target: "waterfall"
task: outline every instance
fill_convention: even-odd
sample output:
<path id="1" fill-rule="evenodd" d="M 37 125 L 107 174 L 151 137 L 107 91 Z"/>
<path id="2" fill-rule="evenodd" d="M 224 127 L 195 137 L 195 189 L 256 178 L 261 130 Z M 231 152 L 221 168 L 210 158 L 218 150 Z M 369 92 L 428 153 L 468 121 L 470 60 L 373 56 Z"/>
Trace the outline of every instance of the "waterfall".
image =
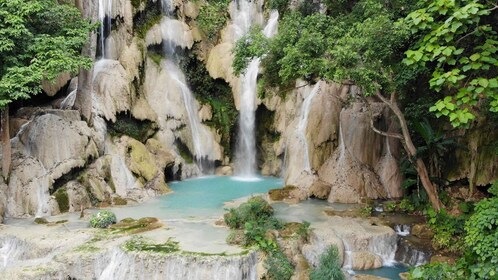
<path id="1" fill-rule="evenodd" d="M 352 268 L 353 267 L 352 262 L 353 264 L 352 255 L 352 249 L 349 243 L 346 239 L 343 239 L 344 249 L 344 256 L 343 267 L 350 275 L 354 275 L 355 273 Z"/>
<path id="2" fill-rule="evenodd" d="M 0 244 L 0 260 L 1 262 L 0 267 L 0 271 L 10 266 L 15 262 L 20 260 L 26 257 L 27 252 L 29 252 L 29 249 L 26 243 L 22 242 L 21 240 L 11 236 L 3 238 Z"/>
<path id="3" fill-rule="evenodd" d="M 239 125 L 239 130 L 236 151 L 236 174 L 241 177 L 246 178 L 254 178 L 256 174 L 256 154 L 255 115 L 256 107 L 257 78 L 259 70 L 260 59 L 256 58 L 250 62 L 245 74 L 241 76 L 241 81 Z M 244 10 L 245 5 L 249 5 L 249 2 L 241 1 L 238 3 L 239 7 L 234 23 L 237 28 L 237 35 L 245 35 L 250 29 L 252 21 L 252 16 L 258 16 L 250 13 L 254 9 L 245 8 Z M 263 31 L 265 37 L 270 37 L 276 34 L 278 22 L 278 11 L 272 11 L 270 18 Z"/>
<path id="4" fill-rule="evenodd" d="M 197 279 L 201 280 L 206 279 L 257 280 L 257 275 L 256 266 L 258 261 L 257 254 L 253 252 L 246 255 L 236 256 L 193 256 L 178 254 L 156 254 L 125 252 L 121 249 L 115 248 L 110 253 L 102 255 L 95 260 L 95 278 L 103 280 L 140 279 L 166 279 L 170 280 L 189 279 Z M 102 268 L 102 264 L 107 264 L 103 267 Z"/>
<path id="5" fill-rule="evenodd" d="M 36 217 L 50 216 L 50 211 L 48 203 L 49 199 L 49 180 L 48 171 L 43 166 L 43 175 L 39 178 L 38 178 L 36 194 L 37 200 L 37 206 Z"/>
<path id="6" fill-rule="evenodd" d="M 339 121 L 339 134 L 340 138 L 339 145 L 340 156 L 339 157 L 338 164 L 343 162 L 345 155 L 346 151 L 344 139 L 344 134 L 342 128 L 342 120 L 341 116 L 344 109 L 343 109 L 340 114 Z"/>
<path id="7" fill-rule="evenodd" d="M 100 23 L 99 30 L 100 36 L 99 45 L 101 52 L 101 58 L 109 58 L 109 46 L 107 45 L 105 33 L 109 34 L 111 30 L 112 8 L 112 0 L 99 0 L 98 15 Z"/>
<path id="8" fill-rule="evenodd" d="M 406 224 L 398 224 L 396 225 L 395 225 L 394 229 L 397 235 L 402 236 L 406 236 L 410 235 L 410 231 L 411 229 L 410 225 Z"/>
<path id="9" fill-rule="evenodd" d="M 173 83 L 166 86 L 177 89 L 181 94 L 184 102 L 185 109 L 187 116 L 188 125 L 192 139 L 192 153 L 197 164 L 202 174 L 212 174 L 214 171 L 214 159 L 211 155 L 215 145 L 208 129 L 202 125 L 198 112 L 199 110 L 198 105 L 190 89 L 186 80 L 185 75 L 178 65 L 182 55 L 177 52 L 178 47 L 183 49 L 189 47 L 188 40 L 184 34 L 181 23 L 175 19 L 171 18 L 175 8 L 171 0 L 162 0 L 163 13 L 166 15 L 161 23 L 161 28 L 163 43 L 163 51 L 166 58 L 162 63 L 162 67 L 168 74 Z"/>
<path id="10" fill-rule="evenodd" d="M 306 133 L 308 122 L 308 118 L 312 101 L 319 91 L 320 87 L 320 82 L 315 84 L 315 85 L 309 95 L 304 99 L 300 114 L 298 125 L 297 124 L 296 134 L 300 137 L 303 144 L 303 170 L 311 173 L 311 167 L 309 155 L 309 149 L 307 140 Z"/>

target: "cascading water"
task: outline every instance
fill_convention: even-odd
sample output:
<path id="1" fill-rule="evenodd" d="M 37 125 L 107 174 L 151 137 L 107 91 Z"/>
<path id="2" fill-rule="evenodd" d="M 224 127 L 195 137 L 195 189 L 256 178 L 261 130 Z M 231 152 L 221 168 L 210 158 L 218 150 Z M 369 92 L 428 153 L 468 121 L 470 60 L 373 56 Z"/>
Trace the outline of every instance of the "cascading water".
<path id="1" fill-rule="evenodd" d="M 198 113 L 199 110 L 198 105 L 190 89 L 186 80 L 185 75 L 179 66 L 181 55 L 177 52 L 177 48 L 186 48 L 188 45 L 187 40 L 184 36 L 180 22 L 172 18 L 174 7 L 172 2 L 167 0 L 163 0 L 162 5 L 165 16 L 161 24 L 161 28 L 163 40 L 163 49 L 166 59 L 162 61 L 162 66 L 174 83 L 174 85 L 168 85 L 168 87 L 175 87 L 182 95 L 187 115 L 188 123 L 192 139 L 193 156 L 202 174 L 212 174 L 214 170 L 213 158 L 210 158 L 211 151 L 213 150 L 215 145 L 211 136 L 207 128 L 202 125 Z"/>
<path id="2" fill-rule="evenodd" d="M 308 144 L 306 136 L 306 132 L 308 123 L 308 118 L 310 110 L 310 106 L 314 97 L 318 94 L 320 87 L 320 82 L 315 84 L 315 85 L 309 95 L 304 99 L 300 114 L 299 122 L 297 128 L 296 134 L 300 137 L 303 144 L 303 170 L 307 172 L 311 172 L 311 167 L 309 155 L 309 151 Z"/>
<path id="3" fill-rule="evenodd" d="M 111 30 L 112 6 L 113 5 L 112 0 L 99 0 L 99 6 L 98 15 L 100 23 L 99 30 L 100 35 L 99 40 L 99 47 L 101 52 L 100 58 L 109 58 L 109 47 L 106 43 L 106 34 L 109 34 Z"/>
<path id="4" fill-rule="evenodd" d="M 255 124 L 256 99 L 257 85 L 257 78 L 259 70 L 260 60 L 255 58 L 249 64 L 245 74 L 241 78 L 240 106 L 239 125 L 239 130 L 236 151 L 236 173 L 239 177 L 246 178 L 254 178 L 256 174 L 256 147 Z M 241 34 L 244 35 L 248 32 L 251 26 L 251 9 L 242 10 L 248 2 L 238 2 L 239 7 L 237 16 L 234 23 L 237 27 L 237 35 Z M 276 33 L 278 24 L 278 11 L 272 11 L 270 18 L 263 31 L 265 37 L 271 37 Z"/>
<path id="5" fill-rule="evenodd" d="M 37 199 L 37 206 L 36 217 L 40 217 L 47 216 L 51 215 L 48 203 L 49 199 L 49 183 L 48 172 L 43 166 L 43 174 L 39 179 L 37 186 L 37 191 L 36 195 Z"/>

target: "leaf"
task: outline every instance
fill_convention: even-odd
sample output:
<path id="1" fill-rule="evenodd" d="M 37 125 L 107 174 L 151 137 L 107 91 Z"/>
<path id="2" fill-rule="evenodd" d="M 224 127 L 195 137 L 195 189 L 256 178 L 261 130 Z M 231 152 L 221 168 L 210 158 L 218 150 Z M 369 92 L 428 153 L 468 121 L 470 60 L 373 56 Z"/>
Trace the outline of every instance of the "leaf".
<path id="1" fill-rule="evenodd" d="M 489 83 L 489 82 L 488 80 L 483 78 L 484 79 L 480 79 L 479 81 L 479 85 L 480 85 L 484 88 L 488 87 Z"/>
<path id="2" fill-rule="evenodd" d="M 482 56 L 478 53 L 476 53 L 474 54 L 469 57 L 471 61 L 476 61 Z"/>

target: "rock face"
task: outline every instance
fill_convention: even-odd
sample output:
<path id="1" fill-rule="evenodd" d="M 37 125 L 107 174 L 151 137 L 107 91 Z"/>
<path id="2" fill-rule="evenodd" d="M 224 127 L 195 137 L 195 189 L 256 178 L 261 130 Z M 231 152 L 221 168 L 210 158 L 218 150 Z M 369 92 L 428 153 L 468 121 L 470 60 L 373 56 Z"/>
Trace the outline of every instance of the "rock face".
<path id="1" fill-rule="evenodd" d="M 49 195 L 49 191 L 53 182 L 73 169 L 84 166 L 89 159 L 98 157 L 98 149 L 92 138 L 93 133 L 86 123 L 80 120 L 79 113 L 75 111 L 48 110 L 40 112 L 28 123 L 24 127 L 12 141 L 13 145 L 13 154 L 12 171 L 9 183 L 7 215 L 17 217 L 36 214 L 40 215 L 55 214 L 59 211 L 57 204 Z"/>
<path id="2" fill-rule="evenodd" d="M 319 256 L 325 251 L 327 247 L 332 245 L 338 248 L 340 260 L 344 268 L 360 270 L 378 268 L 393 261 L 396 251 L 397 237 L 394 231 L 390 227 L 373 224 L 370 220 L 354 218 L 345 218 L 337 216 L 328 217 L 326 221 L 313 224 L 313 231 L 310 237 L 310 243 L 303 246 L 303 254 L 310 264 L 316 267 L 318 264 Z"/>
<path id="3" fill-rule="evenodd" d="M 261 145 L 265 147 L 271 147 L 271 151 L 264 150 L 265 157 L 262 170 L 280 170 L 275 165 L 280 165 L 285 178 L 286 184 L 295 185 L 311 196 L 326 199 L 332 202 L 353 203 L 361 202 L 365 198 L 396 198 L 402 195 L 400 187 L 402 179 L 397 164 L 399 145 L 396 141 L 386 139 L 373 131 L 370 126 L 371 114 L 376 118 L 375 125 L 384 131 L 391 128 L 387 111 L 382 103 L 369 100 L 368 104 L 354 98 L 359 94 L 357 87 L 329 84 L 321 81 L 314 85 L 307 85 L 301 82 L 296 83 L 297 89 L 287 95 L 285 100 L 278 98 L 269 98 L 263 101 L 267 107 L 275 111 L 275 127 L 282 137 L 272 145 Z"/>

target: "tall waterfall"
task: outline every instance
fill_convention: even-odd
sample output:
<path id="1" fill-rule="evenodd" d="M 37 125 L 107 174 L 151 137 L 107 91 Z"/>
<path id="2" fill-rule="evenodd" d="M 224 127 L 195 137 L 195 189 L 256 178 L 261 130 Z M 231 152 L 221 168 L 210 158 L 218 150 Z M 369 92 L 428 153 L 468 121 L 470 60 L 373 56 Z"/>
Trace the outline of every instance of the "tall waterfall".
<path id="1" fill-rule="evenodd" d="M 308 122 L 308 118 L 312 101 L 314 97 L 318 94 L 320 87 L 320 82 L 315 84 L 315 85 L 309 95 L 304 99 L 300 114 L 299 122 L 297 126 L 296 133 L 300 137 L 303 144 L 303 170 L 311 173 L 311 165 L 309 155 L 309 151 L 306 133 Z"/>
<path id="2" fill-rule="evenodd" d="M 37 199 L 37 206 L 36 217 L 50 216 L 51 214 L 48 203 L 50 198 L 49 191 L 49 182 L 48 171 L 43 166 L 43 174 L 39 179 L 37 186 L 37 191 L 36 195 Z"/>
<path id="3" fill-rule="evenodd" d="M 112 9 L 112 4 L 113 6 L 112 0 L 99 0 L 98 15 L 100 23 L 99 29 L 100 37 L 99 43 L 99 47 L 101 51 L 101 58 L 109 58 L 109 47 L 106 41 L 106 34 L 110 34 L 111 29 Z"/>
<path id="4" fill-rule="evenodd" d="M 188 121 L 188 125 L 192 139 L 193 156 L 202 174 L 211 174 L 214 170 L 214 159 L 210 158 L 211 152 L 214 148 L 215 144 L 207 128 L 202 125 L 198 114 L 199 108 L 197 103 L 190 89 L 186 80 L 185 75 L 178 65 L 181 58 L 181 54 L 177 52 L 177 48 L 184 48 L 188 47 L 187 38 L 185 38 L 181 23 L 179 21 L 172 18 L 174 7 L 171 0 L 162 0 L 162 5 L 165 16 L 161 24 L 161 29 L 163 40 L 163 51 L 166 58 L 162 63 L 163 69 L 167 72 L 174 84 L 166 85 L 169 87 L 174 87 L 182 94 Z"/>
<path id="5" fill-rule="evenodd" d="M 245 74 L 241 78 L 240 104 L 239 129 L 236 151 L 236 172 L 238 176 L 245 178 L 253 178 L 256 174 L 256 147 L 255 124 L 256 99 L 257 85 L 257 78 L 259 70 L 260 60 L 256 58 L 250 62 Z M 245 34 L 249 31 L 251 24 L 250 9 L 241 10 L 247 2 L 239 2 L 239 13 L 234 22 L 238 30 L 241 34 Z M 272 11 L 270 18 L 263 32 L 265 36 L 270 37 L 276 33 L 278 24 L 278 11 Z"/>

